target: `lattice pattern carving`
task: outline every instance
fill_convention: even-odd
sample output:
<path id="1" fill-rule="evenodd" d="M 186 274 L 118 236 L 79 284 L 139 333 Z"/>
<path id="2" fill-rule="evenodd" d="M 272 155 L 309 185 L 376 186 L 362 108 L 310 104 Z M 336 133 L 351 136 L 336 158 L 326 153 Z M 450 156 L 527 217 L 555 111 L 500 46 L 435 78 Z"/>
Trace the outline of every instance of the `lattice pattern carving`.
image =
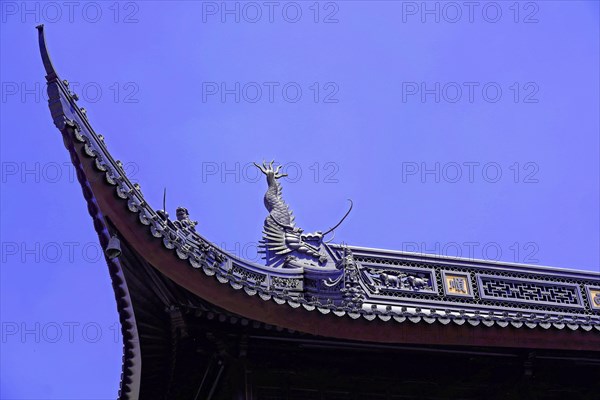
<path id="1" fill-rule="evenodd" d="M 287 278 L 277 277 L 273 276 L 271 279 L 272 286 L 275 288 L 279 288 L 292 289 L 301 290 L 302 288 L 302 280 L 298 279 Z"/>
<path id="2" fill-rule="evenodd" d="M 266 275 L 257 273 L 258 272 L 251 271 L 244 268 L 235 264 L 234 263 L 232 270 L 233 274 L 239 276 L 244 277 L 249 280 L 253 281 L 257 283 L 261 283 L 265 281 L 266 277 Z"/>
<path id="3" fill-rule="evenodd" d="M 488 276 L 479 276 L 479 284 L 482 298 L 487 298 L 500 299 L 508 301 L 527 302 L 579 307 L 583 306 L 578 286 L 556 283 L 550 284 L 533 281 L 525 281 L 509 280 Z"/>

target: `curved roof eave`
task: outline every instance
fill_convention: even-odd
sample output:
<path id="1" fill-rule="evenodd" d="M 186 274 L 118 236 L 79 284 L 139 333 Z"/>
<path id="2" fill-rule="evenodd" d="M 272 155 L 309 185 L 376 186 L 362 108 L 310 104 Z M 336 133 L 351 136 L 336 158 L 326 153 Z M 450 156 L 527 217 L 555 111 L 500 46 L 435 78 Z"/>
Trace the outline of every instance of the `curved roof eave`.
<path id="1" fill-rule="evenodd" d="M 101 135 L 95 133 L 88 120 L 86 112 L 77 105 L 75 95 L 70 92 L 66 81 L 60 80 L 49 58 L 43 34 L 43 27 L 38 27 L 40 34 L 40 47 L 47 74 L 50 110 L 55 123 L 63 135 L 76 168 L 90 212 L 98 205 L 93 224 L 102 235 L 100 239 L 103 249 L 108 245 L 106 218 L 151 265 L 176 283 L 203 299 L 233 313 L 255 320 L 307 333 L 344 339 L 397 343 L 420 343 L 456 345 L 555 348 L 581 350 L 600 349 L 600 319 L 597 314 L 570 317 L 568 313 L 541 315 L 537 312 L 525 313 L 517 311 L 468 309 L 444 304 L 427 307 L 427 302 L 399 303 L 395 305 L 368 299 L 361 307 L 341 305 L 329 299 L 303 297 L 303 268 L 287 269 L 266 267 L 240 259 L 218 248 L 202 237 L 198 236 L 199 247 L 193 247 L 172 228 L 170 222 L 149 206 L 137 184 L 133 184 L 127 177 L 121 163 L 111 156 Z M 483 264 L 487 267 L 499 267 L 517 270 L 544 271 L 539 267 L 419 255 L 410 253 L 351 247 L 356 253 L 372 257 L 418 258 L 421 262 L 464 265 Z M 124 281 L 114 285 L 126 341 L 135 336 L 135 317 L 128 315 L 131 304 Z M 107 259 L 113 282 L 119 281 L 118 259 Z M 593 280 L 599 277 L 591 273 L 555 270 Z M 126 348 L 126 353 L 140 350 Z"/>

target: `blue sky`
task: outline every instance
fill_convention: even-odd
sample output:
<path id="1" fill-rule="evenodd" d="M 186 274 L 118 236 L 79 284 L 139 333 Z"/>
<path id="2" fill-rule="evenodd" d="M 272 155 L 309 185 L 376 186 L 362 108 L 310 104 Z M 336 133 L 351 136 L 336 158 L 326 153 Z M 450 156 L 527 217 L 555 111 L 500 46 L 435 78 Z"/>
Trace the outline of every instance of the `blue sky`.
<path id="1" fill-rule="evenodd" d="M 599 271 L 599 108 L 599 2 L 480 2 L 471 9 L 462 2 L 341 1 L 337 2 L 275 2 L 271 9 L 260 2 L 74 2 L 71 9 L 60 2 L 1 2 L 1 244 L 1 399 L 103 399 L 117 396 L 121 353 L 116 307 L 108 273 L 81 193 L 58 131 L 52 124 L 45 97 L 45 81 L 34 26 L 44 22 L 51 55 L 61 77 L 70 80 L 92 122 L 154 207 L 161 208 L 163 187 L 168 187 L 167 205 L 172 215 L 179 204 L 187 207 L 203 235 L 243 257 L 254 259 L 266 211 L 261 200 L 267 185 L 250 163 L 272 158 L 285 166 L 284 195 L 296 215 L 298 224 L 308 231 L 328 228 L 346 211 L 348 197 L 354 201 L 354 211 L 337 232 L 337 239 L 356 245 Z"/>

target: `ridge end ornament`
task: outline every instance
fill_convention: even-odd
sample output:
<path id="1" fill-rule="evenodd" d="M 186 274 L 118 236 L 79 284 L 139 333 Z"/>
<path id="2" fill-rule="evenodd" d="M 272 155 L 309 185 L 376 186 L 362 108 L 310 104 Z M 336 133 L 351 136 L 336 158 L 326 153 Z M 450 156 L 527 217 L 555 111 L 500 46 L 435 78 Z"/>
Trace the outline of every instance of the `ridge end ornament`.
<path id="1" fill-rule="evenodd" d="M 304 230 L 296 226 L 294 214 L 283 198 L 281 185 L 278 180 L 288 175 L 280 172 L 281 165 L 273 168 L 274 160 L 267 164 L 264 160 L 262 164 L 253 163 L 266 177 L 268 187 L 264 197 L 264 204 L 269 213 L 265 219 L 263 230 L 263 237 L 259 244 L 259 251 L 264 254 L 267 266 L 276 267 L 301 268 L 306 267 L 335 269 L 336 261 L 333 251 L 329 248 L 328 244 L 333 238 L 328 241 L 323 240 L 326 235 L 334 231 L 346 218 L 352 209 L 352 201 L 349 209 L 341 220 L 326 232 L 318 231 L 311 233 L 304 233 Z"/>
<path id="2" fill-rule="evenodd" d="M 361 266 L 355 259 L 351 250 L 346 246 L 344 246 L 342 252 L 343 257 L 340 261 L 340 268 L 342 271 L 343 285 L 340 291 L 342 294 L 342 305 L 354 311 L 358 311 L 362 306 L 365 299 L 365 293 L 360 284 L 360 272 Z"/>

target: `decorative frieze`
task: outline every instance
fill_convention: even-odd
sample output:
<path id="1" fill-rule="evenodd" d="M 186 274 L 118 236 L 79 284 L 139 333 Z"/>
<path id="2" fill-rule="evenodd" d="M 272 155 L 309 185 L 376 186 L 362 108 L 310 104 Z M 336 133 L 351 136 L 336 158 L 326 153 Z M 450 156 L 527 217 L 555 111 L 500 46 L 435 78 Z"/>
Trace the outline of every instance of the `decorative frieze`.
<path id="1" fill-rule="evenodd" d="M 233 274 L 237 276 L 241 277 L 249 281 L 259 285 L 265 282 L 267 275 L 252 271 L 234 263 L 233 262 L 232 270 Z"/>
<path id="2" fill-rule="evenodd" d="M 384 290 L 416 293 L 414 292 L 437 294 L 437 288 L 434 269 L 429 269 L 411 268 L 407 267 L 401 268 L 396 268 L 385 265 L 362 264 L 362 271 L 364 280 L 368 287 L 376 294 Z"/>
<path id="3" fill-rule="evenodd" d="M 303 290 L 303 283 L 302 279 L 290 278 L 271 276 L 271 288 L 274 289 L 300 290 Z"/>
<path id="4" fill-rule="evenodd" d="M 510 302 L 569 307 L 584 308 L 579 287 L 575 284 L 525 279 L 509 278 L 500 276 L 482 275 L 478 275 L 477 278 L 481 299 L 486 299 Z"/>

